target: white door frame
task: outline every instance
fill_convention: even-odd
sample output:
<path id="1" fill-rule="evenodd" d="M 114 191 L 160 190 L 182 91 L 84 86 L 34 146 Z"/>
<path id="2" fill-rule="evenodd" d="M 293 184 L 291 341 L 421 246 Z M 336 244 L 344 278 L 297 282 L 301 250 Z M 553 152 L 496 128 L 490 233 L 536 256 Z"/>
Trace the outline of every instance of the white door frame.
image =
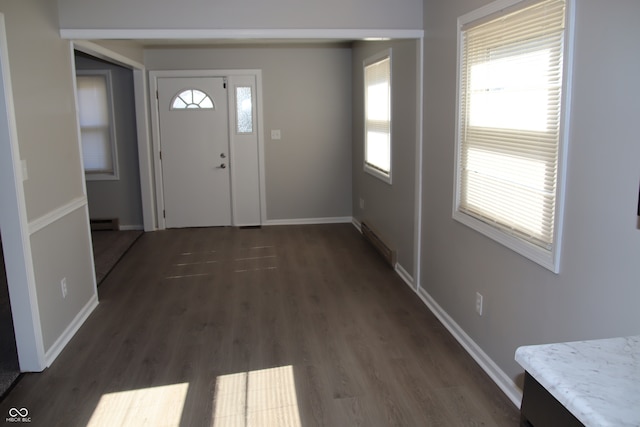
<path id="1" fill-rule="evenodd" d="M 22 162 L 20 158 L 10 73 L 4 15 L 0 12 L 0 201 L 0 225 L 4 250 L 5 263 L 19 362 L 21 371 L 42 371 L 45 367 L 45 356 L 36 291 L 35 280 L 23 183 Z"/>
<path id="2" fill-rule="evenodd" d="M 257 132 L 259 173 L 260 213 L 260 224 L 264 223 L 266 219 L 265 188 L 264 156 L 262 92 L 262 71 L 258 69 L 224 70 L 173 70 L 149 71 L 150 101 L 151 124 L 153 147 L 153 160 L 155 175 L 155 187 L 156 213 L 158 220 L 158 229 L 166 229 L 166 223 L 163 215 L 164 203 L 162 169 L 160 158 L 160 135 L 158 106 L 156 94 L 158 90 L 157 78 L 176 77 L 223 77 L 230 78 L 234 76 L 255 76 L 256 84 Z M 232 182 L 230 190 L 232 200 L 234 200 L 233 174 L 231 175 Z M 235 216 L 232 211 L 232 225 L 236 225 Z M 233 156 L 233 147 L 230 145 L 230 156 Z"/>

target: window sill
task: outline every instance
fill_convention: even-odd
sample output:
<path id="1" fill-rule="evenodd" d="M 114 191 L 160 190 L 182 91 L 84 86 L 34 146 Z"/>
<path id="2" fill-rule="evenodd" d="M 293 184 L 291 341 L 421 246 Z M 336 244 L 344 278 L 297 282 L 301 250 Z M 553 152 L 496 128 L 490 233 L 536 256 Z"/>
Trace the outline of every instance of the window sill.
<path id="1" fill-rule="evenodd" d="M 88 181 L 117 181 L 119 180 L 119 176 L 118 174 L 108 173 L 85 173 L 85 180 Z"/>
<path id="2" fill-rule="evenodd" d="M 459 211 L 454 210 L 453 215 L 453 219 L 465 225 L 508 248 L 526 258 L 538 264 L 556 274 L 559 274 L 559 258 L 558 251 L 559 245 L 557 242 L 550 251 L 542 248 L 508 233 L 502 230 Z"/>
<path id="3" fill-rule="evenodd" d="M 391 173 L 389 172 L 388 174 L 369 166 L 369 165 L 365 164 L 364 167 L 364 171 L 369 174 L 373 176 L 390 185 L 392 184 Z"/>

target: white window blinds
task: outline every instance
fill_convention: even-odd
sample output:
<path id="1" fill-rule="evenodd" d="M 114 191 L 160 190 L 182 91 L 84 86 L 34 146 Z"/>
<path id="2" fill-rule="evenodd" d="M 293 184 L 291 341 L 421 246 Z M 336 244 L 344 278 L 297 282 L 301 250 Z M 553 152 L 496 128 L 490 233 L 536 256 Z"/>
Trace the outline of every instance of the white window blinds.
<path id="1" fill-rule="evenodd" d="M 89 73 L 76 76 L 79 113 L 84 169 L 87 174 L 115 174 L 114 150 L 112 112 L 110 94 L 110 88 L 108 82 L 109 73 L 103 72 Z"/>
<path id="2" fill-rule="evenodd" d="M 491 16 L 461 26 L 460 88 L 458 144 L 457 210 L 550 252 L 554 242 L 554 222 L 556 206 L 560 136 L 565 15 L 565 2 L 561 0 L 545 0 L 518 10 Z"/>
<path id="3" fill-rule="evenodd" d="M 391 76 L 390 57 L 387 55 L 381 59 L 365 65 L 364 71 L 365 87 L 365 169 L 369 167 L 382 174 L 388 176 L 391 170 L 391 110 L 390 106 L 391 94 Z"/>

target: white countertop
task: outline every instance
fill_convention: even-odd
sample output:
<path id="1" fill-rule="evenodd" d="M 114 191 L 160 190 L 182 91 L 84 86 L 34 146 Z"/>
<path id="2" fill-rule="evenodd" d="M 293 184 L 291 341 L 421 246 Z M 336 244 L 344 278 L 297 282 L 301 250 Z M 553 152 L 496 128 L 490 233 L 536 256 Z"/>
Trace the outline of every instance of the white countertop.
<path id="1" fill-rule="evenodd" d="M 516 361 L 579 420 L 586 426 L 603 427 L 640 426 L 640 336 L 519 347 L 515 356 Z"/>

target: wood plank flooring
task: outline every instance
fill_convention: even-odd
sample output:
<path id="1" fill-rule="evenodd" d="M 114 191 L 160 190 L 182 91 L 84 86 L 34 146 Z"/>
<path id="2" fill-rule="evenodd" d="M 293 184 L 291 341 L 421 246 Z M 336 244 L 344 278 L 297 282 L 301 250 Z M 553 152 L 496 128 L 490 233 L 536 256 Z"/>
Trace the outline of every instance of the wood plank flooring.
<path id="1" fill-rule="evenodd" d="M 0 405 L 0 414 L 6 417 L 10 408 L 28 408 L 31 425 L 56 426 L 182 425 L 187 426 L 519 426 L 519 412 L 413 293 L 364 241 L 351 224 L 332 225 L 271 227 L 256 229 L 221 228 L 170 230 L 144 234 L 99 287 L 100 305 L 49 369 L 42 373 L 26 374 Z"/>
<path id="2" fill-rule="evenodd" d="M 143 233 L 141 230 L 100 230 L 91 232 L 96 278 L 97 285 L 101 283 L 115 265 L 126 252 Z"/>

